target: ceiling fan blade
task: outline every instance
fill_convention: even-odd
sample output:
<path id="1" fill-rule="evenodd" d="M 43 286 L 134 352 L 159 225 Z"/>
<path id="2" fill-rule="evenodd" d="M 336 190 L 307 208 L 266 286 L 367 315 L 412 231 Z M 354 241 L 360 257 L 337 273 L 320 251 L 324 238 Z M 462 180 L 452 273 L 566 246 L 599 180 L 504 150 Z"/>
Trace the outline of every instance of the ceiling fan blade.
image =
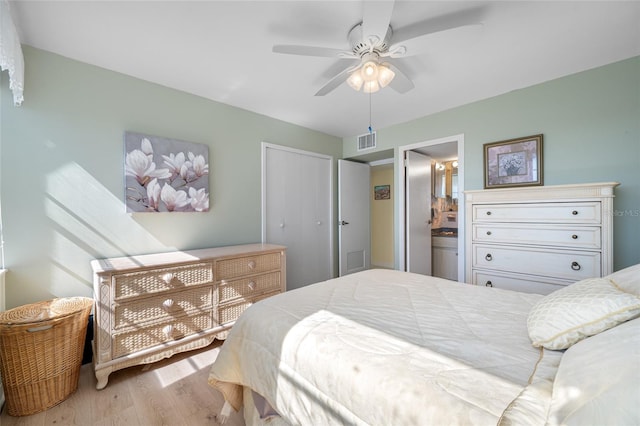
<path id="1" fill-rule="evenodd" d="M 357 56 L 352 52 L 331 48 L 309 46 L 291 45 L 274 45 L 272 49 L 273 52 L 277 53 L 308 56 L 342 58 L 353 58 Z"/>
<path id="2" fill-rule="evenodd" d="M 379 1 L 370 1 L 363 1 L 363 13 L 362 32 L 363 40 L 367 41 L 373 38 L 374 44 L 375 44 L 384 40 L 388 30 L 394 5 L 394 1 Z"/>
<path id="3" fill-rule="evenodd" d="M 405 93 L 414 88 L 414 83 L 410 80 L 408 76 L 396 66 L 390 63 L 387 64 L 395 74 L 395 76 L 391 82 L 389 83 L 389 87 L 400 93 Z"/>
<path id="4" fill-rule="evenodd" d="M 351 73 L 360 67 L 360 63 L 359 65 L 349 67 L 345 69 L 332 78 L 321 88 L 316 92 L 315 96 L 323 96 L 327 94 L 332 91 L 345 82 Z"/>
<path id="5" fill-rule="evenodd" d="M 450 28 L 437 31 L 431 31 L 425 34 L 403 41 L 393 43 L 389 48 L 389 56 L 393 58 L 402 57 L 408 57 L 422 54 L 428 51 L 431 46 L 441 37 L 449 37 L 455 33 L 459 36 L 461 36 L 466 33 L 470 35 L 475 31 L 482 27 L 482 24 L 470 24 L 468 25 L 458 26 L 454 28 Z"/>
<path id="6" fill-rule="evenodd" d="M 394 29 L 393 42 L 389 49 L 389 56 L 394 57 L 403 57 L 416 55 L 425 52 L 428 48 L 430 42 L 435 42 L 437 38 L 442 34 L 446 34 L 447 37 L 456 32 L 471 32 L 481 28 L 486 8 L 482 7 L 474 8 L 422 21 L 402 28 Z"/>

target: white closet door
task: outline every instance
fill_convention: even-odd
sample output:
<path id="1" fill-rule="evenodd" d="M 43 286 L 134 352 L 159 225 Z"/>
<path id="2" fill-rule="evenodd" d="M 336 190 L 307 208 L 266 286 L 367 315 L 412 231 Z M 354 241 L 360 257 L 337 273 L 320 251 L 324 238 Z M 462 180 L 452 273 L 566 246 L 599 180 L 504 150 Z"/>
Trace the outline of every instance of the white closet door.
<path id="1" fill-rule="evenodd" d="M 370 204 L 370 166 L 366 164 L 343 160 L 338 160 L 338 183 L 339 193 L 338 197 L 339 243 L 339 272 L 341 276 L 360 271 L 370 269 L 370 237 L 371 233 L 370 218 L 371 211 Z"/>
<path id="2" fill-rule="evenodd" d="M 263 242 L 287 245 L 287 290 L 332 278 L 333 274 L 332 233 L 332 157 L 263 143 L 263 193 L 262 214 Z"/>

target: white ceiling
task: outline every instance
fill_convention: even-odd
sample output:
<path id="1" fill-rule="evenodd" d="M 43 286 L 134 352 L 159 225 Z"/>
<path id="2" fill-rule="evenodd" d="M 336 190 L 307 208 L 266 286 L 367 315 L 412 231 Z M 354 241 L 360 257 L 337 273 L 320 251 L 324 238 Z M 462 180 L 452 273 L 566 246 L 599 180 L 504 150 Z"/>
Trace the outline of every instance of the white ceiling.
<path id="1" fill-rule="evenodd" d="M 347 32 L 362 19 L 362 3 L 358 1 L 112 1 L 44 1 L 20 0 L 9 2 L 22 43 L 95 65 L 340 137 L 347 137 L 366 133 L 370 122 L 369 95 L 356 92 L 345 84 L 323 97 L 313 96 L 329 79 L 352 61 L 278 54 L 271 52 L 273 44 L 298 44 L 350 50 Z M 482 26 L 470 31 L 451 32 L 433 36 L 425 54 L 393 61 L 414 81 L 415 88 L 402 95 L 387 87 L 371 96 L 371 123 L 374 130 L 588 69 L 640 55 L 640 2 L 636 1 L 410 1 L 396 0 L 390 24 L 394 30 L 424 21 L 434 24 L 464 14 L 482 22 Z M 28 103 L 28 85 L 24 96 Z"/>

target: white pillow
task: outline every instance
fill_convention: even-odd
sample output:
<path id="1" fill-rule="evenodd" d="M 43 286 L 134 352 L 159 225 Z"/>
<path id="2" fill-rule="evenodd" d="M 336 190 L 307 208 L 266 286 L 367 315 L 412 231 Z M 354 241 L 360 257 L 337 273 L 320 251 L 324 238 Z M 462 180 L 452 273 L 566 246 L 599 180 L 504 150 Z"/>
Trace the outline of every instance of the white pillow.
<path id="1" fill-rule="evenodd" d="M 584 340 L 570 347 L 563 355 L 553 385 L 550 407 L 546 424 L 550 426 L 557 425 L 571 426 L 594 425 L 640 425 L 640 411 L 638 407 L 640 400 L 640 319 L 635 319 Z"/>
<path id="2" fill-rule="evenodd" d="M 631 266 L 608 275 L 608 278 L 612 279 L 623 291 L 634 294 L 637 296 L 640 296 L 640 264 L 636 264 L 638 265 Z"/>
<path id="3" fill-rule="evenodd" d="M 630 319 L 640 316 L 640 296 L 626 292 L 609 277 L 585 279 L 549 294 L 536 303 L 530 311 L 527 320 L 528 332 L 534 346 L 557 350 L 567 348 L 585 338 L 601 332 Z"/>

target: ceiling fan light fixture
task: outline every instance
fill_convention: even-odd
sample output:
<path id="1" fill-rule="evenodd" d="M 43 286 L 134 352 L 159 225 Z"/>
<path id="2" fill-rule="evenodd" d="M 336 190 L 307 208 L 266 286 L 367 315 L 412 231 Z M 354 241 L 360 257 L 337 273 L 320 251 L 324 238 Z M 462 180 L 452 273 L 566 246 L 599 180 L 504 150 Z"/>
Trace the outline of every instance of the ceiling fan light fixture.
<path id="1" fill-rule="evenodd" d="M 363 92 L 366 93 L 373 93 L 377 92 L 380 88 L 380 86 L 377 80 L 374 80 L 370 81 L 365 81 L 363 87 Z"/>
<path id="2" fill-rule="evenodd" d="M 347 80 L 348 85 L 355 90 L 358 91 L 360 90 L 364 82 L 360 70 L 355 70 L 357 71 L 352 72 L 348 79 Z"/>
<path id="3" fill-rule="evenodd" d="M 392 81 L 395 76 L 395 72 L 386 64 L 381 64 L 378 68 L 378 81 L 381 88 L 385 87 Z"/>
<path id="4" fill-rule="evenodd" d="M 378 65 L 373 61 L 369 61 L 364 63 L 361 69 L 362 76 L 365 82 L 376 81 L 378 77 Z"/>

